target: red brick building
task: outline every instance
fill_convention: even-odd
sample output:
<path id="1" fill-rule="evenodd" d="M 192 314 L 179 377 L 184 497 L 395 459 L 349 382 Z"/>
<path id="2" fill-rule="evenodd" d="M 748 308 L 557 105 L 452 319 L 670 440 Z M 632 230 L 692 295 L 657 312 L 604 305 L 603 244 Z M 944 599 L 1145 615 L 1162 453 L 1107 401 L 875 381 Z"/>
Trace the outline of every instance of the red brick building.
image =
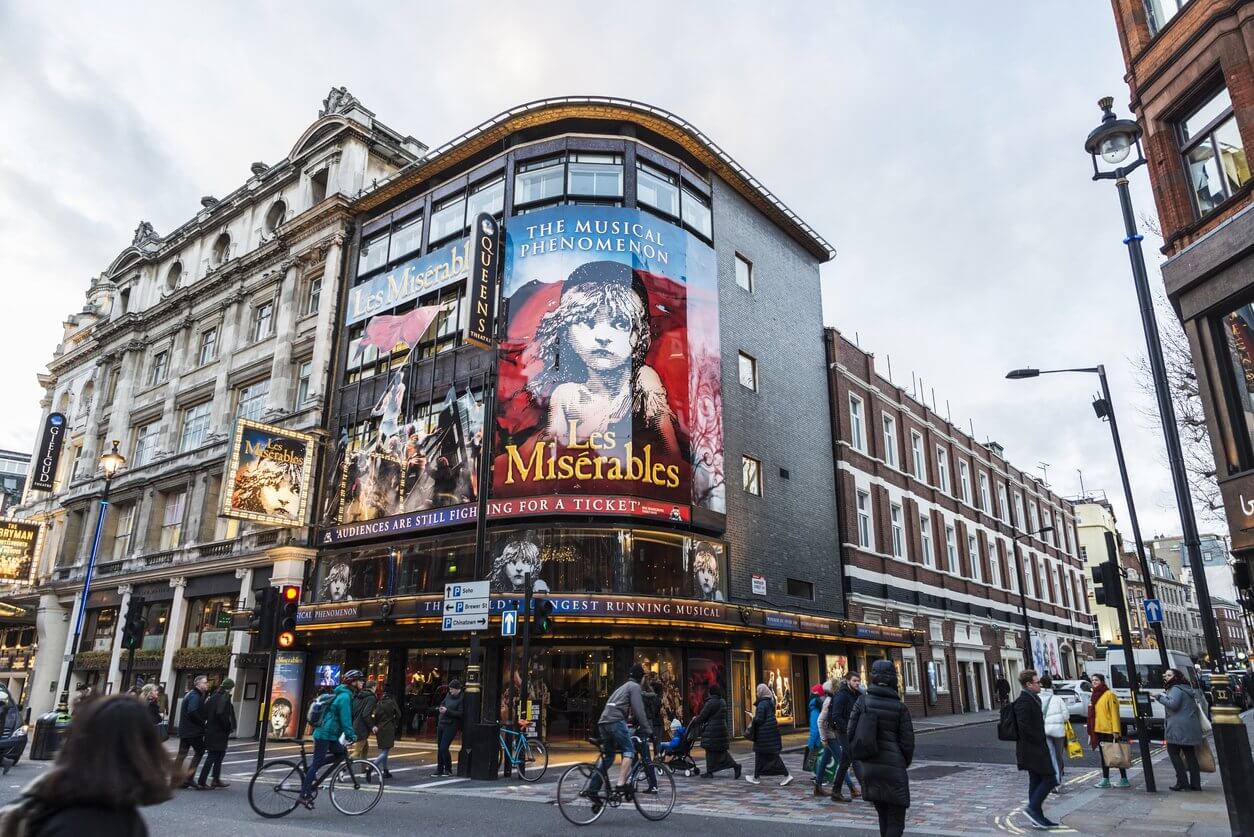
<path id="1" fill-rule="evenodd" d="M 1027 610 L 1036 654 L 1054 674 L 1075 678 L 1094 655 L 1093 630 L 1071 504 L 1007 461 L 999 444 L 978 442 L 918 398 L 877 374 L 873 357 L 830 328 L 825 337 L 831 376 L 834 458 L 837 471 L 838 533 L 850 619 L 921 631 L 924 642 L 904 652 L 901 661 L 905 697 L 915 715 L 946 714 L 992 708 L 997 674 L 1003 674 L 1013 683 L 1024 662 L 1023 605 Z"/>

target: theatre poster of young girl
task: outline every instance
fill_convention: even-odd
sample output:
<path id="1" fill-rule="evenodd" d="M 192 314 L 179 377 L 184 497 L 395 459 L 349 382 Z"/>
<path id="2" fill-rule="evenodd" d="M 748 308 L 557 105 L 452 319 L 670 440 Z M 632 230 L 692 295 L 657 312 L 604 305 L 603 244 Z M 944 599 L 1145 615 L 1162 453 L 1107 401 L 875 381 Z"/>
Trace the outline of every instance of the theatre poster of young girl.
<path id="1" fill-rule="evenodd" d="M 713 249 L 680 227 L 640 210 L 568 205 L 512 218 L 507 226 L 504 290 L 508 322 L 502 347 L 493 478 L 493 496 L 578 495 L 633 496 L 724 513 L 725 507 L 716 270 Z"/>

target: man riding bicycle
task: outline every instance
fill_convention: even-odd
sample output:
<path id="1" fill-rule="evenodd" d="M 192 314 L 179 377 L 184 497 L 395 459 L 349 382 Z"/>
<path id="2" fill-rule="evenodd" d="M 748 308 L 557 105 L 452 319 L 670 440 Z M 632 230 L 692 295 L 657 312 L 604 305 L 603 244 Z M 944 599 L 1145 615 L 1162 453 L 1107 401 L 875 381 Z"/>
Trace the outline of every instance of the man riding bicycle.
<path id="1" fill-rule="evenodd" d="M 313 809 L 312 789 L 319 769 L 328 762 L 347 757 L 346 747 L 339 741 L 343 737 L 349 744 L 356 740 L 353 724 L 351 707 L 354 694 L 360 689 L 366 678 L 362 672 L 354 669 L 347 672 L 341 677 L 341 683 L 335 690 L 331 701 L 325 708 L 313 735 L 315 746 L 311 764 L 304 778 L 299 800 L 308 808 Z"/>
<path id="2" fill-rule="evenodd" d="M 631 667 L 628 680 L 611 694 L 598 721 L 598 729 L 602 748 L 601 765 L 607 776 L 617 754 L 621 753 L 623 758 L 619 768 L 617 788 L 620 792 L 626 788 L 627 778 L 635 752 L 635 745 L 628 727 L 628 718 L 632 718 L 637 726 L 640 736 L 646 740 L 652 736 L 652 729 L 644 707 L 641 684 L 645 673 L 642 664 L 636 663 Z M 596 773 L 592 776 L 586 795 L 595 795 L 600 789 L 600 774 Z"/>

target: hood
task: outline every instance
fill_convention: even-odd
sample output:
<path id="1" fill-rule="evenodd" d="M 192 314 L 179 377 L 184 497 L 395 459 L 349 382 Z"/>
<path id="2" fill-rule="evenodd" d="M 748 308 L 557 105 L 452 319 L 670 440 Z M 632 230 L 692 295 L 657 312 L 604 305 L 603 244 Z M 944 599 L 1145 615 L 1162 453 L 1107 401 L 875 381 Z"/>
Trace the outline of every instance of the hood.
<path id="1" fill-rule="evenodd" d="M 874 662 L 871 669 L 870 676 L 870 680 L 872 684 L 892 687 L 894 691 L 897 684 L 897 678 L 895 666 L 890 660 L 885 660 L 881 659 Z"/>
<path id="2" fill-rule="evenodd" d="M 348 684 L 342 683 L 334 690 L 334 695 L 347 694 L 351 699 L 354 693 L 351 687 Z"/>
<path id="3" fill-rule="evenodd" d="M 770 687 L 765 684 L 759 684 L 756 689 L 755 701 L 760 701 L 764 699 L 773 699 L 774 696 Z"/>
<path id="4" fill-rule="evenodd" d="M 1182 690 L 1190 697 L 1195 697 L 1195 691 L 1190 684 L 1177 682 L 1171 685 L 1171 688 L 1178 688 Z"/>

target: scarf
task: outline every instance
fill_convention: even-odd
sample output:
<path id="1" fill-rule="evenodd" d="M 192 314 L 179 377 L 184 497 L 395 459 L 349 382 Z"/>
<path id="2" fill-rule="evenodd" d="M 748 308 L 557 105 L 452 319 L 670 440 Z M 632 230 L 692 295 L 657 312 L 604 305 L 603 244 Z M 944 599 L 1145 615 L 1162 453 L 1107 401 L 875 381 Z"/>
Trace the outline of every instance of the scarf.
<path id="1" fill-rule="evenodd" d="M 1108 687 L 1104 683 L 1094 687 L 1092 691 L 1087 713 L 1087 727 L 1089 740 L 1091 749 L 1096 750 L 1098 745 L 1097 733 L 1095 731 L 1095 716 L 1097 704 L 1103 695 L 1108 691 Z"/>

